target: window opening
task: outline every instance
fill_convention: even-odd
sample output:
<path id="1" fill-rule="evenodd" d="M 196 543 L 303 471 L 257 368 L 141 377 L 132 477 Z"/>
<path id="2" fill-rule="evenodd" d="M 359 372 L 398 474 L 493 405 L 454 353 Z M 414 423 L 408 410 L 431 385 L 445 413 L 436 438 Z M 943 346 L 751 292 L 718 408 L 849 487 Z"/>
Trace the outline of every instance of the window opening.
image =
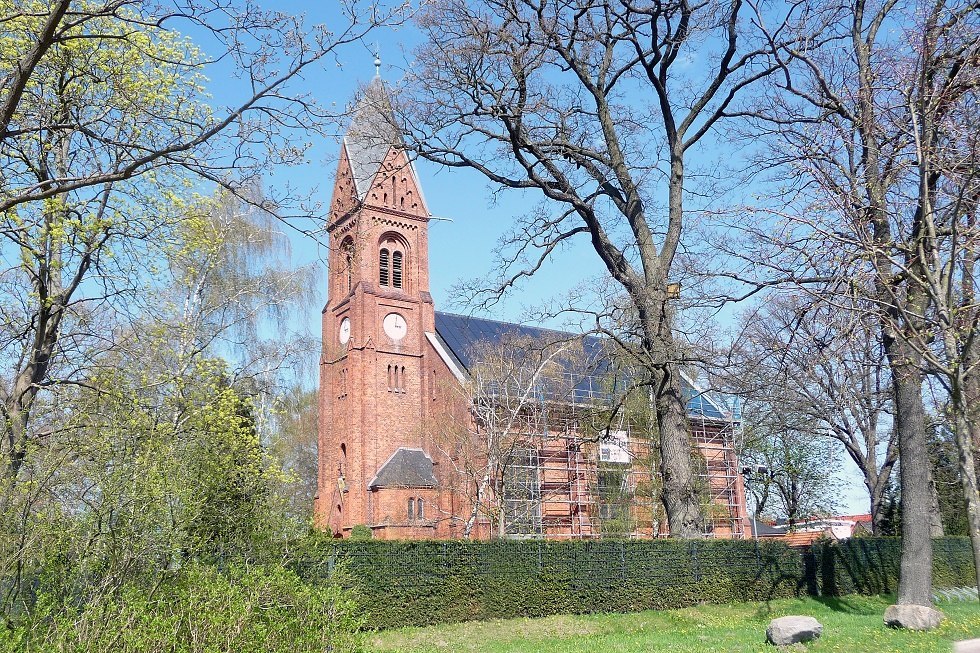
<path id="1" fill-rule="evenodd" d="M 381 286 L 389 286 L 389 275 L 390 253 L 388 249 L 384 248 L 380 250 L 379 265 L 379 282 Z"/>
<path id="2" fill-rule="evenodd" d="M 416 505 L 417 506 L 416 513 L 416 518 L 421 521 L 424 517 L 424 504 L 422 498 L 418 498 Z"/>
<path id="3" fill-rule="evenodd" d="M 346 290 L 349 294 L 352 290 L 353 282 L 354 247 L 352 241 L 347 241 L 343 248 L 343 252 L 346 280 Z"/>
<path id="4" fill-rule="evenodd" d="M 542 534 L 541 493 L 540 466 L 538 452 L 535 448 L 517 446 L 514 450 L 509 464 L 503 472 L 503 502 L 505 535 L 512 537 L 538 535 Z"/>
<path id="5" fill-rule="evenodd" d="M 393 287 L 399 289 L 403 287 L 403 271 L 402 273 L 403 254 L 399 251 L 395 251 L 392 256 L 392 277 Z"/>
<path id="6" fill-rule="evenodd" d="M 414 498 L 408 498 L 408 520 L 410 521 L 414 520 L 415 516 L 415 503 Z"/>

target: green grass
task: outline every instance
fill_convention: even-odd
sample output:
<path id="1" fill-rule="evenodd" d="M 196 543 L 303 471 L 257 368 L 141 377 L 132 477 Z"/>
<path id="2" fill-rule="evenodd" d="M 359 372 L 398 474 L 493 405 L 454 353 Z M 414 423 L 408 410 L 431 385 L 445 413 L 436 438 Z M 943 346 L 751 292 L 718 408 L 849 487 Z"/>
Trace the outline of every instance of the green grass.
<path id="1" fill-rule="evenodd" d="M 905 632 L 885 628 L 881 616 L 891 601 L 888 597 L 851 596 L 843 598 L 778 600 L 766 603 L 745 603 L 726 605 L 708 605 L 662 612 L 652 611 L 630 614 L 564 615 L 532 619 L 497 620 L 394 630 L 373 634 L 367 640 L 367 650 L 373 653 L 424 653 L 450 651 L 478 653 L 614 653 L 664 651 L 678 653 L 774 651 L 765 641 L 765 630 L 771 618 L 791 614 L 812 615 L 824 625 L 823 636 L 805 647 L 796 645 L 800 651 L 855 653 L 864 652 L 885 653 L 951 652 L 953 641 L 980 637 L 980 606 L 975 602 L 953 602 L 940 605 L 947 618 L 938 630 L 927 633 Z"/>

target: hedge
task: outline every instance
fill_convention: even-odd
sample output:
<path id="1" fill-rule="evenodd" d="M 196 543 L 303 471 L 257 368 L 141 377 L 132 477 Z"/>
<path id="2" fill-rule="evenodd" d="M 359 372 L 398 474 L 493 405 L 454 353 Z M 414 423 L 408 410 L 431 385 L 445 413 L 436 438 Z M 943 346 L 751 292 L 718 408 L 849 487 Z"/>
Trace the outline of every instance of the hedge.
<path id="1" fill-rule="evenodd" d="M 865 538 L 836 543 L 819 543 L 808 549 L 793 549 L 780 542 L 741 540 L 523 541 L 341 541 L 313 536 L 300 544 L 296 562 L 298 573 L 309 580 L 328 577 L 340 564 L 346 578 L 370 613 L 369 625 L 376 628 L 427 625 L 468 620 L 571 613 L 620 612 L 681 607 L 695 604 L 763 600 L 807 594 L 888 593 L 896 590 L 901 541 L 895 538 Z M 969 541 L 965 537 L 934 540 L 936 587 L 975 585 Z"/>

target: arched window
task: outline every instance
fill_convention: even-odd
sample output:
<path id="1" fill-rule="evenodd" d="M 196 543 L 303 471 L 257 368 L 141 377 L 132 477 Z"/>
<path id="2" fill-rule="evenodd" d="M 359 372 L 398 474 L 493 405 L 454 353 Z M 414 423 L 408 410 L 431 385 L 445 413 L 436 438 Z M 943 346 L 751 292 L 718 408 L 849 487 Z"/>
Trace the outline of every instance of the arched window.
<path id="1" fill-rule="evenodd" d="M 403 288 L 403 270 L 402 272 L 403 254 L 399 251 L 394 251 L 392 258 L 392 275 L 393 287 L 399 289 Z"/>
<path id="2" fill-rule="evenodd" d="M 408 498 L 408 520 L 411 521 L 415 519 L 415 502 L 414 498 Z"/>
<path id="3" fill-rule="evenodd" d="M 344 269 L 344 273 L 346 281 L 346 292 L 350 292 L 352 290 L 354 269 L 354 245 L 352 240 L 348 239 L 345 242 L 342 247 L 342 254 Z"/>
<path id="4" fill-rule="evenodd" d="M 380 249 L 379 264 L 379 282 L 381 286 L 389 286 L 389 276 L 390 254 L 389 250 L 385 248 Z"/>
<path id="5" fill-rule="evenodd" d="M 422 498 L 418 498 L 416 505 L 417 506 L 416 511 L 416 519 L 421 520 L 424 518 L 424 507 Z"/>

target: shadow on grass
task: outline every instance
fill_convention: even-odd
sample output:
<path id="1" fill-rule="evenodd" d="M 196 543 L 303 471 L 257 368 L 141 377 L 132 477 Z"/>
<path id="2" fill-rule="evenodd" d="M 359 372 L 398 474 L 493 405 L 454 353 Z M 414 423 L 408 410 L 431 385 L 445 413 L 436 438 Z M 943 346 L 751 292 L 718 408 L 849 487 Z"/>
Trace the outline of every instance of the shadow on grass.
<path id="1" fill-rule="evenodd" d="M 888 596 L 874 597 L 851 596 L 845 597 L 825 597 L 808 597 L 807 600 L 814 602 L 833 612 L 861 616 L 870 616 L 882 614 L 884 607 L 875 602 L 875 598 L 880 598 L 889 603 L 894 602 Z M 764 601 L 754 611 L 754 619 L 763 620 L 785 613 L 785 608 L 773 609 L 772 602 Z M 807 609 L 803 608 L 800 613 L 806 613 Z"/>
<path id="2" fill-rule="evenodd" d="M 822 597 L 813 597 L 814 601 L 821 604 L 832 611 L 841 613 L 868 616 L 875 615 L 882 612 L 882 608 L 865 600 L 856 599 L 845 597 L 839 597 L 826 596 Z"/>

